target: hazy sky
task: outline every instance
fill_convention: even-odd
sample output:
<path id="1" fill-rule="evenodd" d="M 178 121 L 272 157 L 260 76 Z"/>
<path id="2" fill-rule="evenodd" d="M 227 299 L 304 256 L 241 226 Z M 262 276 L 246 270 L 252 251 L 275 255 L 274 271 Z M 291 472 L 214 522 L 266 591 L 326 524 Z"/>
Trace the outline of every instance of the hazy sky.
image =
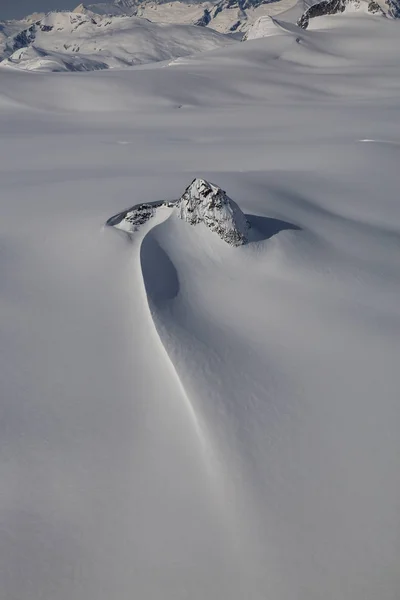
<path id="1" fill-rule="evenodd" d="M 43 12 L 55 9 L 68 9 L 73 8 L 79 4 L 81 0 L 0 0 L 0 20 L 15 18 L 20 18 L 34 12 Z"/>

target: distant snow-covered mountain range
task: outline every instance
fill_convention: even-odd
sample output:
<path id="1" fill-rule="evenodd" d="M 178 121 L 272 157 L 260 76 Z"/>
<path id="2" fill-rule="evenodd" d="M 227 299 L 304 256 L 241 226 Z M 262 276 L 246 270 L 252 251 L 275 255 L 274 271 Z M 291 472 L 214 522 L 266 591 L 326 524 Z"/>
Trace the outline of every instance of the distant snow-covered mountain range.
<path id="1" fill-rule="evenodd" d="M 115 2 L 85 5 L 81 4 L 71 12 L 51 12 L 47 14 L 35 14 L 19 21 L 0 22 L 0 67 L 37 71 L 88 71 L 111 68 L 119 68 L 172 59 L 214 49 L 243 40 L 247 40 L 279 34 L 280 30 L 279 24 L 274 18 L 278 13 L 281 20 L 295 23 L 304 28 L 308 27 L 311 18 L 350 11 L 359 11 L 392 18 L 400 18 L 400 0 L 324 0 L 316 4 L 293 0 L 213 0 L 205 2 L 187 2 L 180 0 L 169 2 L 156 2 L 152 0 L 115 0 Z"/>
<path id="2" fill-rule="evenodd" d="M 79 12 L 109 15 L 132 15 L 142 17 L 157 22 L 169 22 L 199 25 L 212 28 L 223 33 L 242 32 L 247 32 L 257 20 L 264 16 L 272 17 L 286 12 L 297 5 L 300 12 L 304 13 L 313 5 L 321 5 L 320 13 L 327 14 L 331 10 L 330 14 L 344 11 L 347 6 L 354 8 L 357 4 L 362 8 L 366 5 L 370 5 L 371 14 L 379 8 L 383 13 L 395 18 L 400 17 L 400 0 L 254 0 L 172 0 L 114 0 L 114 2 L 104 2 L 89 4 L 80 4 L 75 10 Z M 327 10 L 326 5 L 331 6 Z"/>
<path id="3" fill-rule="evenodd" d="M 115 15 L 127 14 L 142 17 L 157 22 L 169 22 L 198 25 L 212 28 L 222 33 L 245 32 L 260 17 L 265 15 L 274 16 L 292 8 L 298 0 L 217 0 L 195 1 L 176 0 L 164 2 L 155 0 L 117 0 L 109 3 L 81 4 L 74 10 L 89 13 Z"/>
<path id="4" fill-rule="evenodd" d="M 140 64 L 177 58 L 182 56 L 213 49 L 235 42 L 232 38 L 209 29 L 185 25 L 167 24 L 163 25 L 133 16 L 116 16 L 92 15 L 77 13 L 60 12 L 49 14 L 38 20 L 22 23 L 20 31 L 15 23 L 4 26 L 2 30 L 3 39 L 0 43 L 0 50 L 3 54 L 2 66 L 17 67 L 27 70 L 68 71 L 80 71 L 132 66 Z"/>

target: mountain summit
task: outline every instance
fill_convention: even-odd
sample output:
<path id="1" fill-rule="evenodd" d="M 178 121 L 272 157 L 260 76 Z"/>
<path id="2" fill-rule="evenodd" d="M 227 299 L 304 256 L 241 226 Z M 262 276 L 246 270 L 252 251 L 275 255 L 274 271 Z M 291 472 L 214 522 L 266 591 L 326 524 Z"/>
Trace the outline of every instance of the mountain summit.
<path id="1" fill-rule="evenodd" d="M 236 203 L 227 196 L 226 192 L 217 186 L 202 179 L 195 179 L 185 191 L 178 203 L 178 213 L 180 218 L 193 225 L 200 223 L 204 223 L 210 230 L 218 234 L 223 240 L 232 245 L 236 246 L 241 245 L 247 241 L 247 236 L 248 224 L 244 215 Z"/>

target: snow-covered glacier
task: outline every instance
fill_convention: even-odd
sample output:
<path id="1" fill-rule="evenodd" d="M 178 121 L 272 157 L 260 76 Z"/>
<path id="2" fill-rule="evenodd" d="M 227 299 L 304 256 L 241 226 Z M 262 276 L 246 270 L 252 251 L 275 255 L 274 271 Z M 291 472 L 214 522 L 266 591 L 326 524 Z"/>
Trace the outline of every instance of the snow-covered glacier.
<path id="1" fill-rule="evenodd" d="M 399 189 L 400 127 L 400 21 L 366 10 L 350 10 L 311 18 L 306 31 L 294 24 L 305 10 L 303 4 L 257 26 L 252 39 L 156 63 L 88 72 L 25 72 L 11 66 L 0 69 L 0 354 L 0 600 L 399 600 L 400 401 L 400 216 Z M 164 49 L 175 28 L 148 25 L 149 44 Z M 236 247 L 222 239 L 232 228 L 248 240 Z M 19 34 L 14 23 L 6 23 L 0 45 Z"/>

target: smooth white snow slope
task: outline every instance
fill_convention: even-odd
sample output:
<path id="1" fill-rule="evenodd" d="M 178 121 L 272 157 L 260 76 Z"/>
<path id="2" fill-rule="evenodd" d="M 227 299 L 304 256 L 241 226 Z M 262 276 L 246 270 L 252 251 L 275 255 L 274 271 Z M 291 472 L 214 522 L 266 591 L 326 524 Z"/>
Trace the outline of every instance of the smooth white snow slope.
<path id="1" fill-rule="evenodd" d="M 315 20 L 309 32 L 287 25 L 285 34 L 235 45 L 199 56 L 148 67 L 80 74 L 0 72 L 0 263 L 1 409 L 0 432 L 0 597 L 14 600 L 398 600 L 400 585 L 400 402 L 400 210 L 399 187 L 400 133 L 400 31 L 398 22 L 372 16 L 342 15 Z M 133 236 L 102 226 L 109 217 L 137 203 L 177 198 L 196 176 L 220 185 L 247 215 L 258 240 L 235 249 L 201 224 L 194 227 L 161 211 Z"/>

